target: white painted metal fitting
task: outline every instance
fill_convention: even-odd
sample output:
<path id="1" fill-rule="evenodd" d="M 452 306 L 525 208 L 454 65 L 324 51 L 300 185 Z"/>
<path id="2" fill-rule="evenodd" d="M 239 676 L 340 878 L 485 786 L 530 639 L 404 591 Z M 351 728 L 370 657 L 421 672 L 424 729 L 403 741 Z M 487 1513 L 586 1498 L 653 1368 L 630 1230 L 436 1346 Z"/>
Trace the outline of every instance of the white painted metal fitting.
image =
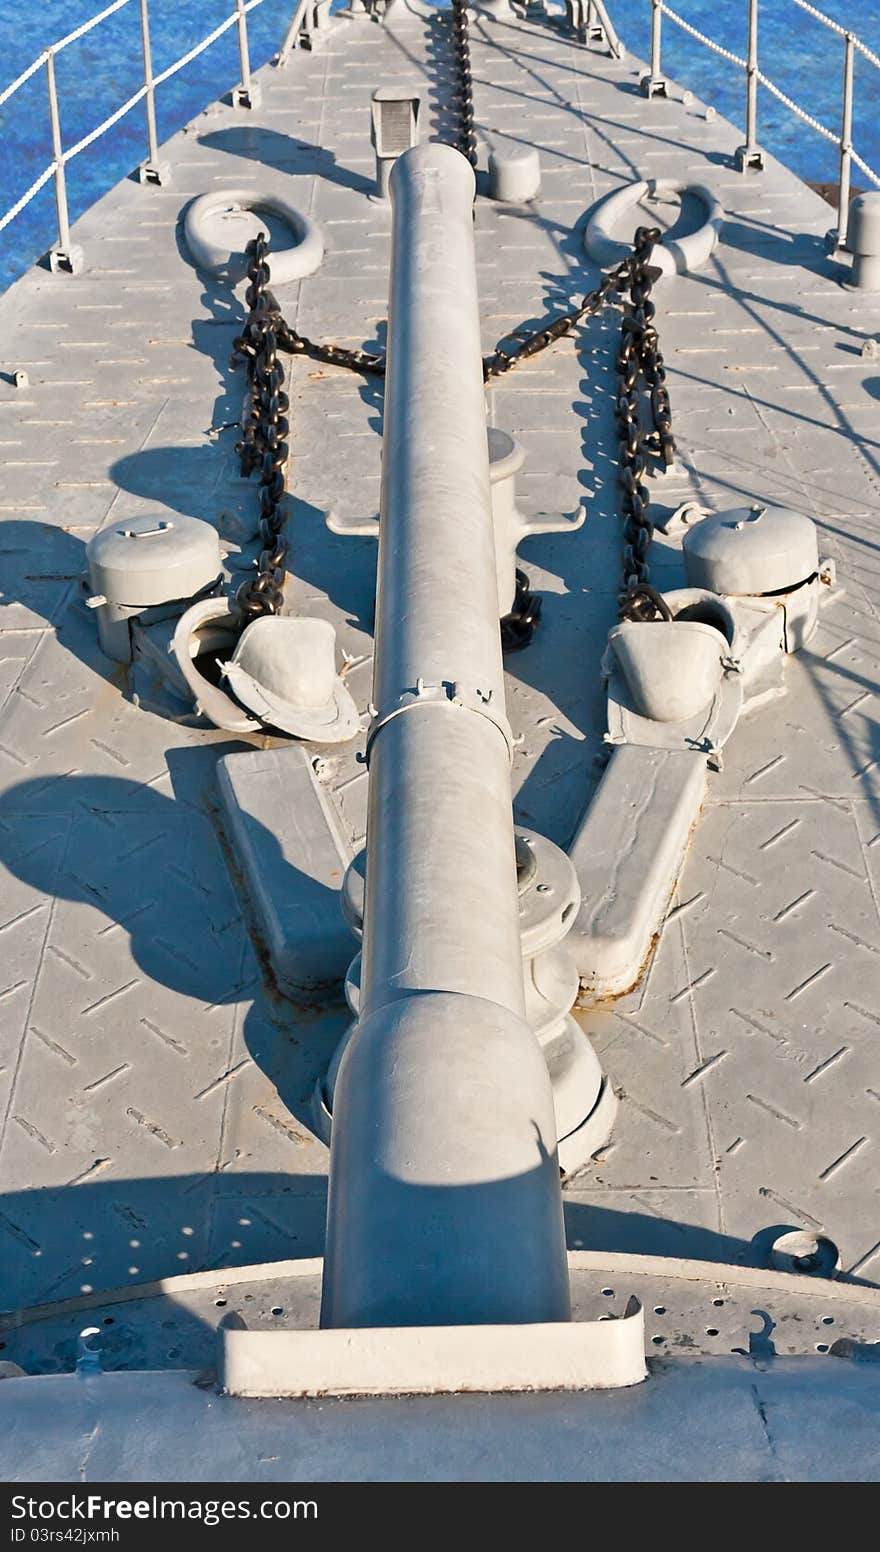
<path id="1" fill-rule="evenodd" d="M 709 515 L 686 531 L 682 545 L 686 576 L 690 585 L 723 595 L 766 595 L 790 590 L 816 574 L 819 563 L 817 532 L 813 520 L 790 508 L 755 503 L 750 507 L 736 508 Z"/>
<path id="2" fill-rule="evenodd" d="M 426 990 L 417 996 L 399 996 L 359 1020 L 341 1063 L 336 1088 L 321 1321 L 323 1327 L 469 1326 L 569 1320 L 570 1308 L 552 1096 L 541 1053 L 523 1018 L 497 1003 L 459 993 Z"/>
<path id="3" fill-rule="evenodd" d="M 850 206 L 847 244 L 853 255 L 852 283 L 855 288 L 871 291 L 880 291 L 880 191 L 869 191 L 854 198 Z"/>
<path id="4" fill-rule="evenodd" d="M 198 197 L 188 206 L 184 219 L 184 235 L 192 260 L 198 269 L 235 281 L 244 277 L 248 266 L 244 251 L 247 241 L 266 226 L 248 216 L 274 216 L 288 228 L 293 240 L 291 246 L 281 248 L 272 243 L 271 271 L 273 283 L 279 286 L 315 273 L 322 261 L 324 249 L 320 229 L 311 217 L 302 213 L 285 197 L 274 193 L 232 188 L 215 190 Z"/>
<path id="5" fill-rule="evenodd" d="M 525 537 L 573 530 L 582 526 L 586 516 L 585 508 L 581 507 L 571 516 L 540 513 L 531 518 L 525 516 L 516 506 L 516 475 L 523 464 L 525 455 L 521 444 L 507 432 L 491 426 L 488 430 L 489 468 L 494 535 L 499 617 L 504 618 L 513 606 L 516 590 L 517 547 Z"/>
<path id="6" fill-rule="evenodd" d="M 505 144 L 490 153 L 488 162 L 489 196 L 499 202 L 513 204 L 524 204 L 536 199 L 540 191 L 541 173 L 539 154 L 536 147 L 526 145 Z"/>
<path id="7" fill-rule="evenodd" d="M 585 251 L 594 261 L 604 267 L 616 265 L 631 253 L 631 232 L 637 221 L 637 207 L 644 199 L 667 194 L 695 197 L 704 207 L 706 217 L 697 229 L 675 240 L 665 240 L 655 248 L 651 262 L 665 276 L 677 273 L 693 273 L 707 262 L 717 243 L 724 211 L 716 194 L 706 186 L 674 179 L 650 179 L 626 185 L 601 201 L 589 219 L 584 234 Z"/>
<path id="8" fill-rule="evenodd" d="M 223 665 L 222 672 L 237 699 L 265 725 L 316 743 L 348 742 L 361 728 L 356 706 L 336 669 L 336 632 L 328 620 L 273 615 L 254 619 L 243 632 L 230 659 Z"/>
<path id="9" fill-rule="evenodd" d="M 390 174 L 395 162 L 402 153 L 418 144 L 420 99 L 417 93 L 396 87 L 378 88 L 373 94 L 371 102 L 371 140 L 374 147 L 376 160 L 376 192 L 379 199 L 388 201 Z"/>
<path id="10" fill-rule="evenodd" d="M 222 565 L 219 537 L 212 525 L 195 518 L 170 513 L 159 516 L 145 515 L 109 524 L 91 538 L 86 547 L 91 596 L 86 600 L 89 608 L 96 610 L 99 637 L 103 651 L 116 661 L 131 662 L 130 619 L 152 606 L 187 600 L 221 581 Z"/>
<path id="11" fill-rule="evenodd" d="M 545 837 L 519 827 L 516 832 L 520 922 L 526 1019 L 542 1051 L 552 1085 L 560 1166 L 568 1174 L 579 1168 L 608 1140 L 617 1106 L 616 1096 L 605 1079 L 590 1040 L 570 1014 L 579 990 L 578 966 L 566 940 L 577 916 L 581 893 L 574 865 L 564 851 Z M 315 1130 L 329 1144 L 339 1067 L 361 1011 L 361 953 L 355 955 L 345 980 L 346 999 L 354 1021 L 347 1029 L 313 1095 L 312 1108 Z M 363 935 L 366 854 L 362 849 L 349 864 L 341 887 L 342 915 L 359 941 Z"/>

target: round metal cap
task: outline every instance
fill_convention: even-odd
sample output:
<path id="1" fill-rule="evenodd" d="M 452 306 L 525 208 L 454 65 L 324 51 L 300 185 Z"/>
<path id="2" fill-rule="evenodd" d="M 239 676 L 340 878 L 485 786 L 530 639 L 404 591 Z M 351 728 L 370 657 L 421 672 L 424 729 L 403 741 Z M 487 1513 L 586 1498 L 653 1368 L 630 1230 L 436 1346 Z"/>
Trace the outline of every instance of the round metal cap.
<path id="1" fill-rule="evenodd" d="M 219 535 L 212 525 L 201 520 L 177 514 L 164 513 L 114 521 L 99 531 L 87 542 L 86 553 L 92 590 L 114 604 L 132 607 L 146 607 L 193 596 L 218 578 L 222 569 Z"/>
<path id="2" fill-rule="evenodd" d="M 683 542 L 685 569 L 689 585 L 719 594 L 756 596 L 788 591 L 805 581 L 818 570 L 818 541 L 814 523 L 802 513 L 788 508 L 755 504 L 751 507 L 732 509 L 709 516 L 686 532 Z"/>

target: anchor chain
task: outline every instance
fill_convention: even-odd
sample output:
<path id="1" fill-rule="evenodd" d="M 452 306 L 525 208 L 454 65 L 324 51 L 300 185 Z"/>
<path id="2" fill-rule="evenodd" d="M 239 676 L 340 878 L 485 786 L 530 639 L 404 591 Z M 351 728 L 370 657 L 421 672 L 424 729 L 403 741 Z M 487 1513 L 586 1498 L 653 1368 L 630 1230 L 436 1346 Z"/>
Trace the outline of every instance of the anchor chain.
<path id="1" fill-rule="evenodd" d="M 624 313 L 616 362 L 618 385 L 616 412 L 620 431 L 619 460 L 624 522 L 623 585 L 620 601 L 621 618 L 648 620 L 670 617 L 661 595 L 650 586 L 647 556 L 653 533 L 645 478 L 649 456 L 659 457 L 668 468 L 676 454 L 665 365 L 654 320 L 653 284 L 660 272 L 651 263 L 654 248 L 661 239 L 660 229 L 641 227 L 635 235 L 634 252 L 604 276 L 599 285 L 571 310 L 530 330 L 514 329 L 482 363 L 486 384 L 536 355 L 617 300 L 624 297 Z M 268 240 L 262 232 L 248 244 L 248 319 L 234 345 L 233 361 L 246 360 L 249 394 L 241 441 L 237 445 L 243 478 L 260 467 L 260 532 L 263 543 L 255 577 L 248 578 L 237 590 L 236 603 L 248 619 L 281 609 L 288 546 L 284 502 L 290 411 L 277 351 L 299 354 L 362 373 L 385 375 L 386 356 L 309 340 L 287 324 L 269 287 Z M 529 642 L 540 615 L 541 599 L 530 592 L 526 574 L 517 569 L 514 606 L 501 623 L 504 650 L 516 650 Z M 645 389 L 652 430 L 643 430 L 641 405 Z"/>
<path id="2" fill-rule="evenodd" d="M 485 383 L 504 374 L 525 360 L 530 359 L 572 331 L 575 326 L 586 318 L 595 316 L 628 285 L 634 259 L 629 257 L 605 275 L 599 286 L 585 297 L 578 306 L 554 319 L 548 324 L 541 324 L 529 331 L 522 328 L 515 329 L 498 344 L 494 352 L 483 359 L 483 374 Z M 516 340 L 515 348 L 509 350 L 504 348 L 505 341 Z"/>
<path id="3" fill-rule="evenodd" d="M 337 345 L 331 342 L 315 342 L 293 329 L 282 319 L 279 326 L 277 343 L 279 348 L 291 355 L 303 354 L 315 360 L 348 369 L 362 374 L 384 376 L 386 369 L 385 355 Z"/>
<path id="4" fill-rule="evenodd" d="M 457 147 L 475 170 L 477 165 L 477 143 L 475 129 L 473 87 L 470 48 L 468 8 L 465 0 L 452 0 L 451 13 L 455 59 L 458 80 L 454 98 L 458 111 Z"/>
<path id="5" fill-rule="evenodd" d="M 242 334 L 235 340 L 233 360 L 244 358 L 247 364 L 248 396 L 241 441 L 237 445 L 243 478 L 249 476 L 255 467 L 260 469 L 260 535 L 262 542 L 256 576 L 248 577 L 236 590 L 235 603 L 246 620 L 278 613 L 282 605 L 288 547 L 284 501 L 288 455 L 289 399 L 283 388 L 284 370 L 277 356 L 279 332 L 283 324 L 278 303 L 269 288 L 268 239 L 262 232 L 247 245 L 249 285 L 245 297 L 250 310 Z"/>
<path id="6" fill-rule="evenodd" d="M 658 456 L 668 468 L 674 460 L 675 452 L 665 366 L 654 321 L 656 309 L 651 296 L 654 282 L 660 272 L 651 265 L 654 247 L 661 239 L 660 229 L 643 227 L 635 233 L 633 257 L 629 260 L 629 302 L 625 309 L 616 364 L 618 383 L 616 408 L 621 437 L 619 448 L 620 480 L 623 490 L 624 539 L 623 566 L 623 590 L 619 604 L 622 619 L 641 620 L 670 619 L 668 607 L 658 592 L 650 586 L 647 556 L 654 529 L 649 513 L 649 493 L 644 481 L 647 470 L 647 455 Z M 641 418 L 642 383 L 646 387 L 653 432 L 645 434 Z"/>

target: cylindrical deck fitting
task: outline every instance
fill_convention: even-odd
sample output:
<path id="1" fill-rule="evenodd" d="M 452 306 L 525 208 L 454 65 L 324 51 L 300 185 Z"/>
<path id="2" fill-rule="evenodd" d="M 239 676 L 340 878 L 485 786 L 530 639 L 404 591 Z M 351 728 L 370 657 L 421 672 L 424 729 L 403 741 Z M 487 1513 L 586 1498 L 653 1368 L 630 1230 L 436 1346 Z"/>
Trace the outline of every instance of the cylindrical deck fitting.
<path id="1" fill-rule="evenodd" d="M 848 245 L 853 255 L 852 283 L 855 288 L 871 291 L 880 291 L 880 192 L 870 191 L 857 196 L 849 206 Z"/>
<path id="2" fill-rule="evenodd" d="M 445 145 L 429 144 L 403 154 L 392 173 L 393 229 L 372 728 L 361 1006 L 358 1025 L 343 1058 L 335 1092 L 322 1324 L 335 1327 L 532 1322 L 568 1319 L 570 1311 L 552 1095 L 546 1067 L 525 1018 L 507 726 L 505 716 L 472 217 L 474 174 L 464 157 Z"/>

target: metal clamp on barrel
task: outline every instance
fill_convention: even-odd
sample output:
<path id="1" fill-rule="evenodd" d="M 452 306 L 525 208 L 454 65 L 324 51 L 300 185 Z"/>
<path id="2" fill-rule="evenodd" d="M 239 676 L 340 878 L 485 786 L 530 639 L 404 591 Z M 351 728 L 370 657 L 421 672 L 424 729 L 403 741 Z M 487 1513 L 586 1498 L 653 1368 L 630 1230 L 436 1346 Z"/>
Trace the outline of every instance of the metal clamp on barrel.
<path id="1" fill-rule="evenodd" d="M 514 748 L 514 735 L 503 709 L 499 709 L 493 690 L 484 690 L 463 684 L 459 681 L 442 681 L 437 684 L 428 685 L 418 678 L 415 688 L 404 692 L 384 708 L 370 707 L 371 719 L 368 729 L 365 756 L 368 763 L 372 744 L 383 727 L 406 712 L 421 708 L 450 706 L 474 712 L 490 721 L 499 731 L 504 739 L 512 763 Z"/>

